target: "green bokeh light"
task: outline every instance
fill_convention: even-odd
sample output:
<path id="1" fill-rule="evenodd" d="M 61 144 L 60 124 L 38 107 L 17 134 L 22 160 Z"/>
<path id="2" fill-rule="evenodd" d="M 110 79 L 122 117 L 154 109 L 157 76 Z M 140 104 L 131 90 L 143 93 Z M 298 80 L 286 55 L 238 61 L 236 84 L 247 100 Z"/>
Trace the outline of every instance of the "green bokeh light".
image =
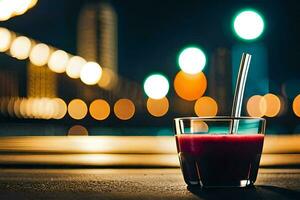
<path id="1" fill-rule="evenodd" d="M 262 16 L 258 11 L 251 9 L 245 9 L 241 11 L 234 17 L 233 22 L 233 24 L 232 22 L 234 32 L 239 38 L 245 40 L 250 40 L 248 41 L 254 40 L 260 37 L 262 34 L 264 30 L 265 24 L 264 20 Z"/>
<path id="2" fill-rule="evenodd" d="M 164 98 L 167 94 L 169 90 L 169 83 L 168 79 L 164 76 L 160 74 L 153 74 L 149 76 L 148 76 L 144 82 L 144 91 L 148 97 L 152 98 L 153 99 L 160 99 Z"/>
<path id="3" fill-rule="evenodd" d="M 183 49 L 180 53 L 178 59 L 178 64 L 182 71 L 189 74 L 196 74 L 202 71 L 204 68 L 206 64 L 206 56 L 202 49 L 198 47 L 192 46 L 191 46 Z"/>

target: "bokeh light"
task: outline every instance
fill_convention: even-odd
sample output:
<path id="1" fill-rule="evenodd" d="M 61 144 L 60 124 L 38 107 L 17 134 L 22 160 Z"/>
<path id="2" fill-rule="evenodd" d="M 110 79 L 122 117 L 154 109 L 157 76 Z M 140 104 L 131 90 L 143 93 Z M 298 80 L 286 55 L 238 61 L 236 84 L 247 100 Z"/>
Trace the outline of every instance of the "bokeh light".
<path id="1" fill-rule="evenodd" d="M 55 114 L 56 110 L 54 109 L 55 105 L 53 100 L 52 102 L 52 99 L 48 98 L 42 98 L 42 107 L 41 111 L 42 110 L 41 114 L 43 119 L 49 119 L 53 118 L 53 117 L 56 113 Z"/>
<path id="2" fill-rule="evenodd" d="M 114 112 L 117 117 L 122 120 L 127 120 L 133 117 L 133 116 L 135 112 L 135 107 L 134 103 L 131 100 L 127 99 L 119 99 L 114 105 Z"/>
<path id="3" fill-rule="evenodd" d="M 36 98 L 28 98 L 25 105 L 26 105 L 25 112 L 26 112 L 26 116 L 29 118 L 37 118 L 37 103 L 38 99 Z"/>
<path id="4" fill-rule="evenodd" d="M 38 103 L 39 105 L 38 100 L 38 98 L 31 98 L 30 97 L 31 101 L 28 101 L 27 104 L 27 110 L 30 117 L 31 118 L 38 118 Z"/>
<path id="5" fill-rule="evenodd" d="M 194 106 L 194 110 L 197 116 L 203 117 L 204 116 L 216 116 L 218 111 L 218 106 L 216 101 L 212 98 L 207 96 L 203 96 L 196 101 Z"/>
<path id="6" fill-rule="evenodd" d="M 28 118 L 29 117 L 27 113 L 27 100 L 28 99 L 24 98 L 21 100 L 20 107 L 20 114 L 22 117 L 23 118 Z"/>
<path id="7" fill-rule="evenodd" d="M 66 70 L 66 74 L 71 78 L 72 78 L 76 79 L 80 77 L 80 73 L 82 68 L 86 63 L 86 60 L 83 58 L 79 56 L 74 56 L 70 58 L 67 65 Z"/>
<path id="8" fill-rule="evenodd" d="M 54 72 L 58 73 L 62 73 L 65 72 L 66 68 L 69 58 L 68 54 L 65 51 L 61 50 L 55 50 L 50 56 L 48 63 L 49 68 Z"/>
<path id="9" fill-rule="evenodd" d="M 189 74 L 196 74 L 202 71 L 205 66 L 206 62 L 206 57 L 204 53 L 200 48 L 192 47 L 187 47 L 189 48 L 185 48 L 180 54 L 178 59 L 178 63 L 182 71 Z"/>
<path id="10" fill-rule="evenodd" d="M 31 43 L 30 39 L 24 36 L 20 36 L 16 38 L 15 38 L 12 43 L 10 49 L 10 54 L 14 57 L 21 60 L 28 58 L 31 48 Z"/>
<path id="11" fill-rule="evenodd" d="M 98 63 L 94 62 L 87 62 L 82 68 L 80 74 L 80 78 L 82 82 L 88 85 L 92 85 L 97 84 L 101 77 L 102 73 L 102 69 Z"/>
<path id="12" fill-rule="evenodd" d="M 32 48 L 29 58 L 31 62 L 32 63 L 37 66 L 42 66 L 46 64 L 47 64 L 50 53 L 50 49 L 47 45 L 43 43 L 40 43 L 36 45 Z"/>
<path id="13" fill-rule="evenodd" d="M 294 98 L 292 106 L 294 114 L 299 117 L 300 117 L 300 94 L 298 95 Z"/>
<path id="14" fill-rule="evenodd" d="M 32 108 L 33 116 L 34 118 L 39 119 L 43 118 L 43 110 L 44 106 L 43 102 L 44 100 L 39 98 L 35 98 L 33 102 Z"/>
<path id="15" fill-rule="evenodd" d="M 27 118 L 32 118 L 34 117 L 33 113 L 33 109 L 32 109 L 35 99 L 36 98 L 28 98 L 25 105 L 26 107 L 25 106 L 25 111 Z"/>
<path id="16" fill-rule="evenodd" d="M 68 136 L 88 136 L 88 130 L 83 126 L 79 125 L 75 125 L 71 127 L 68 131 Z"/>
<path id="17" fill-rule="evenodd" d="M 11 2 L 14 4 L 14 12 L 16 15 L 20 15 L 25 13 L 31 4 L 31 0 L 25 0 L 17 1 L 19 0 L 15 0 Z"/>
<path id="18" fill-rule="evenodd" d="M 36 105 L 33 106 L 37 109 L 36 110 L 35 118 L 44 119 L 51 119 L 54 114 L 54 107 L 53 103 L 50 98 L 39 98 L 38 100 L 37 98 Z"/>
<path id="19" fill-rule="evenodd" d="M 50 108 L 50 111 L 51 113 L 47 113 L 49 112 L 48 106 L 49 108 L 48 101 L 50 101 L 46 98 L 32 98 L 32 100 L 27 102 L 27 106 L 28 116 L 29 114 L 30 118 L 41 119 L 50 119 L 52 114 L 52 113 L 52 109 Z M 49 106 L 51 107 L 51 105 Z"/>
<path id="20" fill-rule="evenodd" d="M 33 102 L 32 108 L 33 116 L 34 118 L 39 119 L 43 118 L 43 107 L 44 109 L 43 99 L 35 98 Z"/>
<path id="21" fill-rule="evenodd" d="M 33 118 L 32 110 L 32 106 L 34 98 L 30 98 L 26 99 L 22 99 L 24 100 L 22 101 L 20 107 L 20 111 L 23 117 L 28 118 Z"/>
<path id="22" fill-rule="evenodd" d="M 177 73 L 177 74 L 174 81 L 174 87 L 177 94 L 177 95 L 183 99 L 190 101 L 196 100 L 200 98 L 204 93 L 207 87 L 207 81 L 205 76 L 203 72 L 197 73 L 199 74 L 193 74 L 195 75 L 188 74 L 182 71 L 181 71 Z"/>
<path id="23" fill-rule="evenodd" d="M 0 21 L 4 21 L 16 15 L 20 15 L 25 13 L 28 9 L 34 6 L 37 2 L 37 0 L 1 0 L 0 3 Z"/>
<path id="24" fill-rule="evenodd" d="M 14 98 L 10 98 L 8 102 L 7 109 L 8 114 L 10 117 L 14 117 L 15 116 L 14 107 L 14 103 L 16 99 L 17 98 L 12 97 Z"/>
<path id="25" fill-rule="evenodd" d="M 67 111 L 67 107 L 65 103 L 62 99 L 58 98 L 47 98 L 43 97 L 45 98 L 31 98 L 25 99 L 27 98 L 18 99 L 18 100 L 14 102 L 14 112 L 17 117 L 27 118 L 44 119 L 60 119 L 64 117 Z"/>
<path id="26" fill-rule="evenodd" d="M 259 13 L 258 15 L 258 12 L 251 10 L 246 10 L 241 12 L 235 17 L 233 25 L 234 27 L 235 32 L 241 39 L 248 40 L 252 40 L 258 38 L 262 33 L 264 29 L 264 23 L 263 19 Z"/>
<path id="27" fill-rule="evenodd" d="M 20 109 L 21 104 L 22 100 L 21 98 L 17 98 L 14 103 L 14 114 L 17 118 L 21 118 L 22 117 Z"/>
<path id="28" fill-rule="evenodd" d="M 9 19 L 13 14 L 14 10 L 12 3 L 11 5 L 11 0 L 1 0 L 0 3 L 0 21 L 4 21 Z"/>
<path id="29" fill-rule="evenodd" d="M 105 100 L 101 99 L 96 99 L 98 100 L 94 100 L 90 105 L 89 110 L 90 114 L 94 119 L 99 120 L 103 120 L 107 118 L 109 116 L 110 112 L 110 107 L 108 103 Z"/>
<path id="30" fill-rule="evenodd" d="M 29 7 L 30 8 L 31 8 L 37 4 L 38 0 L 31 0 Z"/>
<path id="31" fill-rule="evenodd" d="M 147 103 L 147 109 L 150 114 L 156 117 L 160 117 L 165 115 L 168 111 L 169 107 L 169 102 L 167 98 L 165 97 L 161 99 L 154 99 L 148 98 Z"/>
<path id="32" fill-rule="evenodd" d="M 4 52 L 9 49 L 9 48 L 11 41 L 12 37 L 11 33 L 8 29 L 0 27 L 0 52 Z"/>
<path id="33" fill-rule="evenodd" d="M 169 83 L 167 79 L 167 78 L 160 74 L 156 74 L 148 76 L 144 83 L 144 90 L 147 96 L 153 99 L 161 99 L 166 96 L 169 90 Z"/>
<path id="34" fill-rule="evenodd" d="M 108 68 L 103 68 L 102 75 L 98 83 L 98 85 L 102 88 L 109 90 L 113 88 L 117 83 L 118 79 L 117 75 L 110 69 Z"/>
<path id="35" fill-rule="evenodd" d="M 198 120 L 191 120 L 191 133 L 197 133 L 201 132 L 204 133 L 208 132 L 209 128 L 206 122 Z"/>
<path id="36" fill-rule="evenodd" d="M 31 114 L 32 118 L 37 119 L 41 118 L 41 115 L 40 117 L 39 112 L 42 106 L 43 106 L 41 102 L 38 98 L 33 98 L 32 104 L 30 104 L 31 108 L 30 107 L 31 111 Z"/>
<path id="37" fill-rule="evenodd" d="M 254 117 L 262 117 L 264 116 L 266 112 L 267 106 L 266 102 L 263 96 L 259 95 L 255 95 L 251 97 L 250 97 L 248 101 L 247 102 L 247 111 L 249 115 L 249 116 Z"/>
<path id="38" fill-rule="evenodd" d="M 51 101 L 53 101 L 55 106 L 54 107 L 55 112 L 54 113 L 53 118 L 56 119 L 61 119 L 66 115 L 67 111 L 67 106 L 64 100 L 63 100 L 59 98 L 55 98 Z"/>
<path id="39" fill-rule="evenodd" d="M 74 119 L 78 120 L 82 119 L 86 116 L 87 112 L 88 111 L 87 106 L 84 101 L 83 101 L 79 99 L 73 99 L 70 103 L 69 101 L 68 108 L 68 112 L 70 116 Z"/>
<path id="40" fill-rule="evenodd" d="M 268 117 L 274 117 L 279 114 L 279 113 L 281 109 L 281 102 L 279 97 L 273 94 L 270 93 L 263 96 L 263 97 L 266 104 L 266 110 L 264 115 Z"/>

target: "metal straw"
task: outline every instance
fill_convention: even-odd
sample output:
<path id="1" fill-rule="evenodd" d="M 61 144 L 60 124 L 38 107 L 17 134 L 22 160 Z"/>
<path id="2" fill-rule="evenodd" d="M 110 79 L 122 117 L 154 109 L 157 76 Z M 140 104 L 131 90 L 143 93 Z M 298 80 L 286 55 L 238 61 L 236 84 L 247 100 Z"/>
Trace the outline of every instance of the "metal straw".
<path id="1" fill-rule="evenodd" d="M 240 117 L 241 113 L 242 104 L 244 93 L 245 85 L 247 77 L 249 67 L 251 59 L 251 55 L 247 53 L 243 53 L 242 56 L 239 69 L 234 96 L 232 110 L 231 117 L 236 118 L 236 117 Z M 238 129 L 239 121 L 234 119 L 232 123 L 231 122 L 230 132 L 231 134 L 236 133 L 237 133 Z"/>

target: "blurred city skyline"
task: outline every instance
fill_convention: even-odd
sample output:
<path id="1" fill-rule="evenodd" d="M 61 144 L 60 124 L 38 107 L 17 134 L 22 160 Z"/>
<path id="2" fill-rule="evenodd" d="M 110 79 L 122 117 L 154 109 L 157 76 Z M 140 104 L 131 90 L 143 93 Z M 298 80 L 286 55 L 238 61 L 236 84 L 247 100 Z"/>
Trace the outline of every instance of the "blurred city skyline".
<path id="1" fill-rule="evenodd" d="M 204 96 L 212 97 L 217 103 L 217 115 L 229 115 L 231 110 L 231 104 L 235 79 L 235 72 L 238 67 L 239 58 L 241 50 L 248 50 L 253 51 L 254 60 L 250 68 L 252 70 L 247 86 L 243 109 L 245 115 L 251 114 L 250 107 L 249 98 L 258 95 L 275 94 L 276 98 L 271 95 L 266 96 L 273 102 L 280 98 L 279 111 L 269 118 L 269 133 L 292 133 L 300 130 L 292 105 L 293 100 L 299 93 L 300 81 L 298 77 L 297 57 L 299 53 L 298 40 L 299 29 L 295 24 L 300 21 L 296 2 L 285 3 L 278 1 L 274 1 L 271 7 L 267 7 L 268 1 L 252 2 L 243 1 L 238 3 L 233 1 L 226 3 L 210 1 L 190 1 L 186 2 L 158 1 L 85 1 L 81 0 L 71 1 L 57 1 L 39 0 L 35 6 L 22 15 L 16 16 L 6 21 L 0 22 L 0 26 L 16 33 L 65 51 L 73 55 L 78 55 L 89 61 L 98 62 L 108 76 L 115 77 L 116 85 L 108 87 L 104 86 L 88 86 L 78 80 L 74 80 L 65 75 L 52 73 L 49 69 L 34 66 L 27 60 L 17 60 L 5 54 L 0 53 L 1 91 L 1 97 L 33 97 L 62 98 L 67 104 L 77 98 L 84 100 L 87 105 L 83 109 L 91 109 L 90 104 L 97 99 L 103 99 L 107 101 L 110 107 L 108 111 L 109 119 L 106 113 L 93 115 L 91 111 L 86 111 L 87 117 L 79 118 L 83 121 L 65 119 L 67 124 L 79 124 L 97 128 L 99 122 L 93 119 L 106 119 L 100 122 L 102 126 L 108 127 L 131 126 L 149 127 L 150 125 L 172 128 L 172 119 L 176 116 L 187 116 L 199 114 L 194 108 L 195 101 L 200 97 L 187 101 L 183 93 L 183 99 L 178 88 L 186 87 L 185 82 L 173 87 L 173 82 L 180 69 L 177 61 L 179 54 L 183 49 L 192 45 L 200 47 L 206 54 L 207 62 L 203 71 L 207 80 Z M 257 10 L 262 14 L 266 24 L 262 37 L 252 42 L 242 41 L 233 34 L 232 21 L 235 14 L 241 10 L 249 7 Z M 168 102 L 147 102 L 147 96 L 142 90 L 145 79 L 150 75 L 156 73 L 163 74 L 169 80 L 170 88 L 167 98 Z M 116 113 L 115 103 L 122 98 L 130 98 L 134 106 L 130 112 L 130 102 L 120 102 L 119 106 L 125 106 L 120 115 Z M 4 118 L 5 122 L 22 121 L 15 118 Z M 96 102 L 95 109 L 98 105 L 103 106 L 106 102 Z M 203 101 L 205 106 L 209 108 L 208 101 Z M 131 120 L 120 123 L 122 118 Z M 158 104 L 165 107 L 154 107 Z M 269 113 L 274 111 L 266 108 Z M 10 100 L 5 100 L 8 105 Z M 288 11 L 289 17 L 285 16 Z"/>

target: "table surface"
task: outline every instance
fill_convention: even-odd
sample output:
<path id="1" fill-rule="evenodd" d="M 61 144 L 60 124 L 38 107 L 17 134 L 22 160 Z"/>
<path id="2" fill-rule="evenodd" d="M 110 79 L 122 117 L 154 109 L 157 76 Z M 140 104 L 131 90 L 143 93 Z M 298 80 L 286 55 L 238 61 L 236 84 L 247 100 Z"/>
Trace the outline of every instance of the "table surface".
<path id="1" fill-rule="evenodd" d="M 9 199 L 73 199 L 141 199 L 143 200 L 152 199 L 241 199 L 245 200 L 250 199 L 278 199 L 282 200 L 287 199 L 300 199 L 300 169 L 260 169 L 258 178 L 255 187 L 251 188 L 221 189 L 212 189 L 208 190 L 194 189 L 187 188 L 182 178 L 181 173 L 179 168 L 136 169 L 39 169 L 20 168 L 16 169 L 5 168 L 1 168 L 0 173 L 0 200 Z"/>
<path id="2" fill-rule="evenodd" d="M 25 136 L 17 136 L 15 137 L 0 137 L 0 165 L 50 165 L 86 166 L 103 167 L 111 166 L 118 167 L 122 166 L 167 167 L 178 167 L 179 165 L 174 136 L 80 136 Z M 279 136 L 274 135 L 266 136 L 264 143 L 263 154 L 261 159 L 260 166 L 265 167 L 277 167 L 281 166 L 300 167 L 300 134 L 295 135 Z"/>

